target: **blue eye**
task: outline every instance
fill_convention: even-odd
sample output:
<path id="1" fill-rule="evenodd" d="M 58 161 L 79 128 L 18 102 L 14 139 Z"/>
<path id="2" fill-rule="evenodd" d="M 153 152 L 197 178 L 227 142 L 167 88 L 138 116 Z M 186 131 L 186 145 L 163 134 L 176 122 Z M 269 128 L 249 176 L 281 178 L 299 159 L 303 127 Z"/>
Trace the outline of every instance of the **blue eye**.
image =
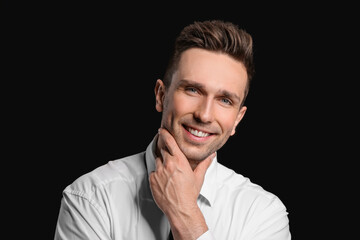
<path id="1" fill-rule="evenodd" d="M 197 93 L 198 92 L 195 88 L 191 87 L 189 87 L 185 89 L 187 90 L 185 91 L 188 91 L 192 93 Z"/>
<path id="2" fill-rule="evenodd" d="M 232 103 L 230 100 L 226 98 L 222 98 L 221 101 L 222 102 L 228 105 L 231 105 Z"/>

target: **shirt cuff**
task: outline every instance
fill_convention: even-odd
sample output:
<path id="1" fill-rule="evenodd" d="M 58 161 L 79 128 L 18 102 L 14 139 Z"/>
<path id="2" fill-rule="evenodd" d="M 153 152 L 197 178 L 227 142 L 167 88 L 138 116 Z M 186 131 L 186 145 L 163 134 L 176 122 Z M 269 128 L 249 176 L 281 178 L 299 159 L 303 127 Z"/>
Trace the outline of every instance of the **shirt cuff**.
<path id="1" fill-rule="evenodd" d="M 215 240 L 214 236 L 213 236 L 209 230 L 204 233 L 198 238 L 196 239 L 199 240 Z"/>

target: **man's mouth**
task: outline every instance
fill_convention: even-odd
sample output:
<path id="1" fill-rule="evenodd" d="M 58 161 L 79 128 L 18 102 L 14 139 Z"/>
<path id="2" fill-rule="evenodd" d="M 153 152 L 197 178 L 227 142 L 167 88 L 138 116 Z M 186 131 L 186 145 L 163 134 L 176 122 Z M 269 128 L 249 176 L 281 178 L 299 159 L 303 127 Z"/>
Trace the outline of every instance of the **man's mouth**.
<path id="1" fill-rule="evenodd" d="M 185 129 L 193 135 L 197 137 L 203 138 L 207 137 L 211 135 L 212 134 L 204 131 L 203 131 L 192 128 L 188 126 L 184 126 Z"/>

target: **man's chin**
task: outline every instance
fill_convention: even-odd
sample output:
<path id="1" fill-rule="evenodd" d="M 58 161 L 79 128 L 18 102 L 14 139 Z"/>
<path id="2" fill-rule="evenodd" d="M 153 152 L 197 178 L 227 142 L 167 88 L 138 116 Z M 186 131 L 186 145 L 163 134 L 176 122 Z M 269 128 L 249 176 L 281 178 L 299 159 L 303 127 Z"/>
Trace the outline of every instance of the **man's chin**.
<path id="1" fill-rule="evenodd" d="M 206 153 L 199 151 L 196 152 L 192 151 L 182 150 L 187 159 L 193 161 L 199 162 L 202 161 L 208 157 L 211 153 Z"/>

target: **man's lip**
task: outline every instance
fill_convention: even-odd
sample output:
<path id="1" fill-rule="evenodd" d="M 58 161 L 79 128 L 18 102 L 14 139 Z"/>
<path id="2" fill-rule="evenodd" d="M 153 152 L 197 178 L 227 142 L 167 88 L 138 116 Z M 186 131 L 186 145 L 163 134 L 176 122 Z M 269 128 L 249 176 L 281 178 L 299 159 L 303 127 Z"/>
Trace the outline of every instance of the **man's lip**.
<path id="1" fill-rule="evenodd" d="M 187 131 L 189 128 L 199 131 L 212 135 L 215 133 L 211 132 L 210 132 L 201 128 L 195 127 L 188 125 L 183 124 L 183 126 Z"/>

